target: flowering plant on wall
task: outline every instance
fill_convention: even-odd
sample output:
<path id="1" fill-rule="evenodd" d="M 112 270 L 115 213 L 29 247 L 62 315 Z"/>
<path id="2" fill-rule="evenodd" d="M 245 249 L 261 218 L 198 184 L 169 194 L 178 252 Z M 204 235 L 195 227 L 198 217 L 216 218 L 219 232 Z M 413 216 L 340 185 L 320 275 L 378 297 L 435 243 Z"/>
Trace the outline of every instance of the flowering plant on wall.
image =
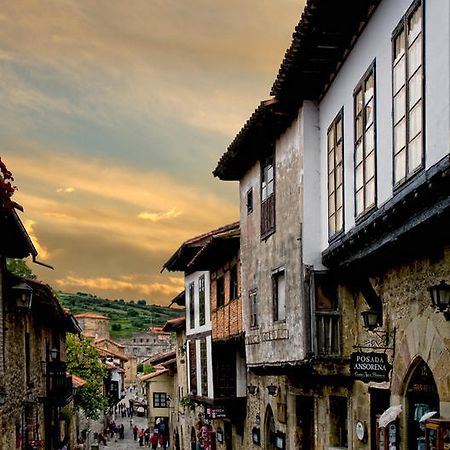
<path id="1" fill-rule="evenodd" d="M 11 197 L 18 188 L 12 184 L 14 178 L 11 172 L 7 168 L 4 162 L 0 159 L 0 204 L 5 208 L 11 209 L 16 205 L 11 201 Z"/>

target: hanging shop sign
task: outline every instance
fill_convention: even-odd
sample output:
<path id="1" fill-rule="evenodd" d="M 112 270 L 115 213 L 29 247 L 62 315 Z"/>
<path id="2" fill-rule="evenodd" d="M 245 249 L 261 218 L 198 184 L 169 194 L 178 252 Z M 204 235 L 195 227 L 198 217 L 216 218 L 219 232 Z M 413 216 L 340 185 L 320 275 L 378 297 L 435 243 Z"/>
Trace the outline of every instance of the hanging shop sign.
<path id="1" fill-rule="evenodd" d="M 350 365 L 351 375 L 353 379 L 368 382 L 373 381 L 378 382 L 389 381 L 389 373 L 391 369 L 391 366 L 388 361 L 386 354 L 372 352 L 368 353 L 356 352 L 351 354 L 351 363 Z"/>

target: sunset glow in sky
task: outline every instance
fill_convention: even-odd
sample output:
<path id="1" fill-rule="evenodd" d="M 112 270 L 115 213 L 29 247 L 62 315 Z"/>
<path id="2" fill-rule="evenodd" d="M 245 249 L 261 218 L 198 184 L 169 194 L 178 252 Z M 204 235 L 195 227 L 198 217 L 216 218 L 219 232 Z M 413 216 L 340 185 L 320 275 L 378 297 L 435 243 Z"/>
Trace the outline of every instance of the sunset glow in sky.
<path id="1" fill-rule="evenodd" d="M 238 219 L 238 183 L 225 183 L 213 178 L 212 173 L 218 160 L 260 101 L 266 99 L 304 5 L 304 0 L 132 0 L 15 0 L 2 2 L 0 13 L 0 155 L 13 174 L 19 189 L 13 198 L 26 209 L 20 216 L 39 252 L 38 259 L 55 267 L 55 271 L 31 265 L 39 279 L 67 292 L 86 291 L 108 298 L 145 299 L 152 303 L 165 304 L 183 289 L 182 274 L 160 273 L 162 265 L 184 240 Z"/>

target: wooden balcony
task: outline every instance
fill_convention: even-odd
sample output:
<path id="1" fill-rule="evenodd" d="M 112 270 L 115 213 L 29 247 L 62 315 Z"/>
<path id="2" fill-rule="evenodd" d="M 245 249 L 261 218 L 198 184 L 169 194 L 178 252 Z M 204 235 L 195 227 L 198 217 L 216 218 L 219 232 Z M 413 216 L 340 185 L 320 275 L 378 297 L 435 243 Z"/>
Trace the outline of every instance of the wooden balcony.
<path id="1" fill-rule="evenodd" d="M 47 362 L 46 378 L 47 386 L 47 392 L 46 399 L 52 404 L 56 406 L 65 406 L 72 398 L 73 391 L 72 388 L 72 377 L 66 371 L 66 363 L 61 361 Z"/>

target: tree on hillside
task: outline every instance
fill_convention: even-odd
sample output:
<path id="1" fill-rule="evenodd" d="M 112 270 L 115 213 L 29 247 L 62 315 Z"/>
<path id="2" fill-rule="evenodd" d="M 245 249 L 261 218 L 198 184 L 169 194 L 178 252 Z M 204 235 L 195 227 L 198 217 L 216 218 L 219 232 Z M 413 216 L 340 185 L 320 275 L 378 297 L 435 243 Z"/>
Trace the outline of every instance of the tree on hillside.
<path id="1" fill-rule="evenodd" d="M 82 336 L 76 336 L 68 333 L 67 338 L 67 368 L 70 373 L 79 377 L 86 381 L 85 385 L 75 390 L 74 398 L 76 407 L 83 409 L 87 417 L 94 419 L 98 419 L 100 411 L 105 410 L 108 404 L 107 398 L 103 394 L 103 380 L 106 375 L 106 370 L 103 366 L 98 352 L 88 339 Z"/>

